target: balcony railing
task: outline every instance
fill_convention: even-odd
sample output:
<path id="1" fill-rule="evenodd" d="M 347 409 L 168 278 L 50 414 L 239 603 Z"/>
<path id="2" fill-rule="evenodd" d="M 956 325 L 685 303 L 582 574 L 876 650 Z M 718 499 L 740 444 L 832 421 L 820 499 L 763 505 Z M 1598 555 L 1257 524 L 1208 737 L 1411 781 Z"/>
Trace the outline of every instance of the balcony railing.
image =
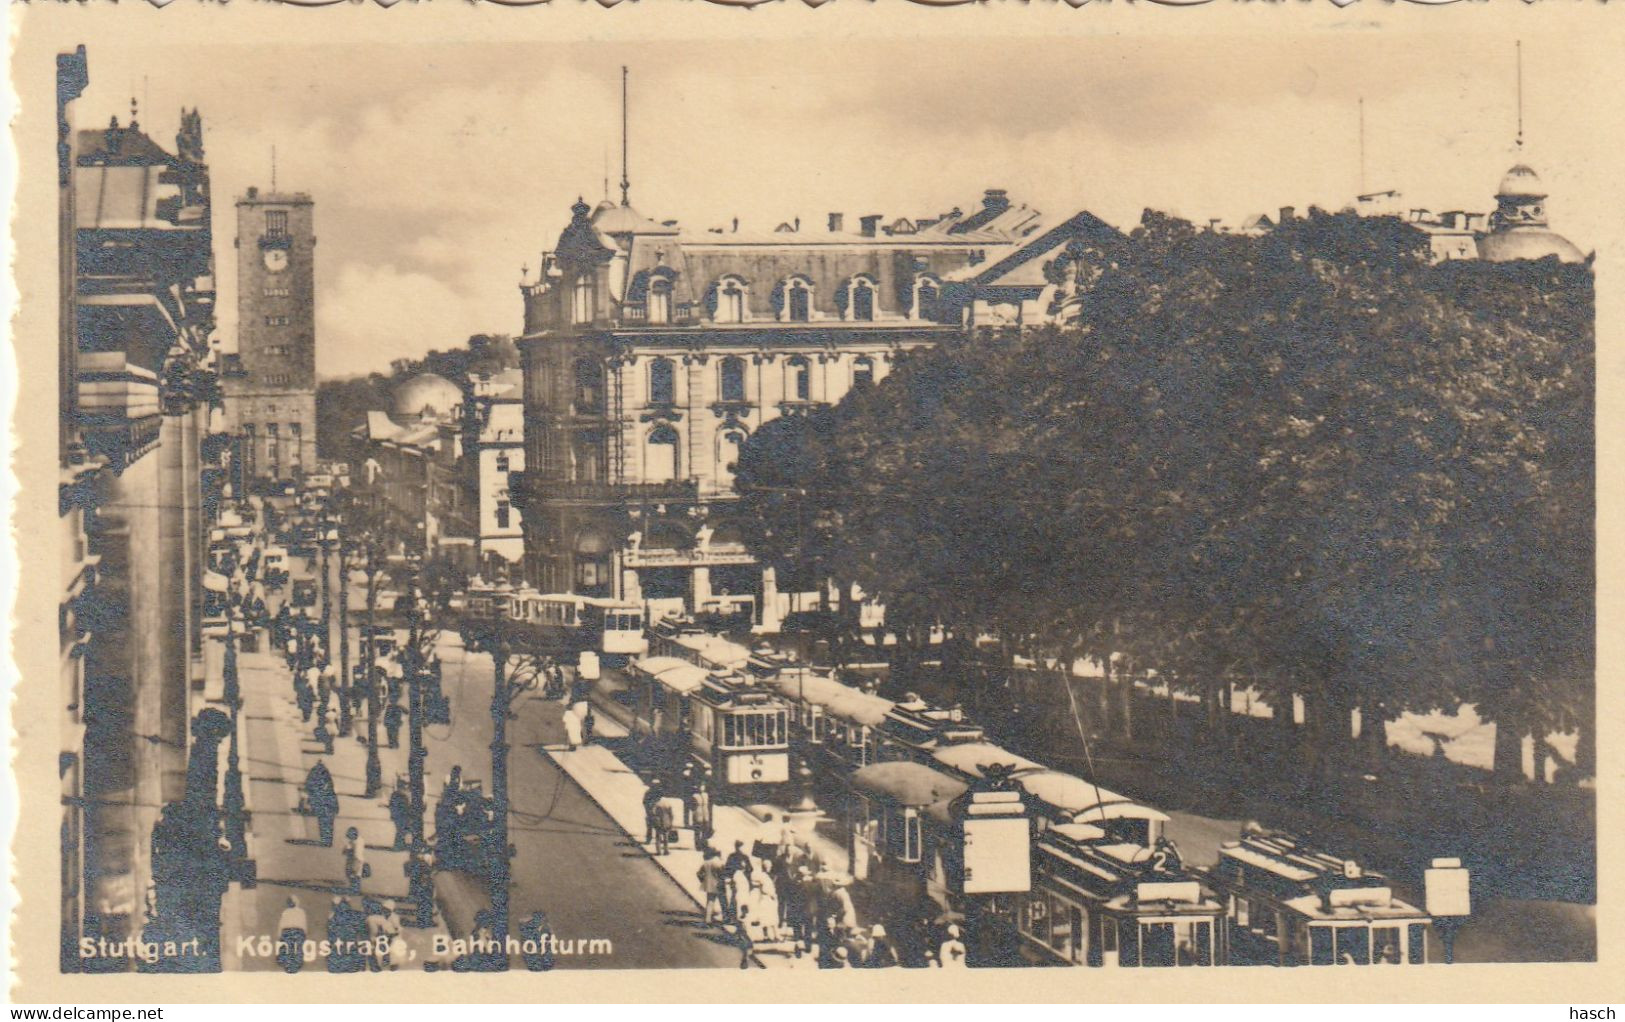
<path id="1" fill-rule="evenodd" d="M 529 472 L 510 474 L 509 481 L 510 498 L 515 506 L 523 508 L 533 503 L 556 500 L 609 502 L 627 500 L 679 501 L 697 499 L 699 491 L 698 480 L 690 479 L 653 483 L 615 483 L 599 481 L 556 481 L 536 478 Z"/>

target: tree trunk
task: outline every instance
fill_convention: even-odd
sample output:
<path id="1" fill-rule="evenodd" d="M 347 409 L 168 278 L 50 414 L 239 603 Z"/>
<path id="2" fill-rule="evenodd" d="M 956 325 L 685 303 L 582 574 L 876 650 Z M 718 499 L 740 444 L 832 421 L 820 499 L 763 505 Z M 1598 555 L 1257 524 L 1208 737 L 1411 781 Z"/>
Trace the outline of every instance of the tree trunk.
<path id="1" fill-rule="evenodd" d="M 1577 734 L 1576 750 L 1572 777 L 1575 782 L 1590 777 L 1596 777 L 1596 753 L 1594 717 L 1588 717 L 1578 721 L 1576 726 Z"/>
<path id="2" fill-rule="evenodd" d="M 1116 682 L 1120 704 L 1121 734 L 1125 741 L 1132 742 L 1134 738 L 1134 703 L 1135 693 L 1133 677 L 1129 672 L 1119 670 Z"/>
<path id="3" fill-rule="evenodd" d="M 1500 782 L 1510 784 L 1519 783 L 1526 779 L 1522 767 L 1522 740 L 1528 729 L 1521 714 L 1511 710 L 1502 710 L 1495 716 L 1495 729 L 1493 775 Z"/>

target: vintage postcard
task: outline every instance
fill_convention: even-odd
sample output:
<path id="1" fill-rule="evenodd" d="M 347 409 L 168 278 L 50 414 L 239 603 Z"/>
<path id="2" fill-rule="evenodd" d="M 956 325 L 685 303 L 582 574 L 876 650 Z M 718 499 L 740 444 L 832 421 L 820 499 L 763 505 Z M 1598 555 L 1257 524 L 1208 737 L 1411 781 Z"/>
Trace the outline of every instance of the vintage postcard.
<path id="1" fill-rule="evenodd" d="M 1621 21 L 1606 5 L 1251 4 L 587 4 L 31 5 L 13 7 L 16 542 L 13 991 L 15 1001 L 1065 1000 L 1619 1000 L 1614 807 L 1598 797 L 1621 764 L 1607 602 L 1609 401 L 1618 318 Z"/>

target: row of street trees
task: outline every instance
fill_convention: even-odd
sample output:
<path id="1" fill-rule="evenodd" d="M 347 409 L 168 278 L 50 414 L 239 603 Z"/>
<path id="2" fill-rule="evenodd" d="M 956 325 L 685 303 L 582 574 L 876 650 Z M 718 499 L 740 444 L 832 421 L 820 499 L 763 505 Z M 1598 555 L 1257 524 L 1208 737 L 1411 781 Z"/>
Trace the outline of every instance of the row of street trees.
<path id="1" fill-rule="evenodd" d="M 1469 703 L 1498 725 L 1495 764 L 1499 776 L 1520 776 L 1522 738 L 1579 730 L 1578 774 L 1593 772 L 1593 285 L 1590 267 L 1541 262 L 1429 264 L 1425 237 L 1398 220 L 1314 212 L 1259 238 L 1217 234 L 1151 212 L 1127 237 L 1072 246 L 1049 267 L 1055 280 L 1077 280 L 1082 313 L 1066 328 L 984 333 L 907 358 L 881 386 L 853 392 L 840 406 L 764 426 L 741 451 L 737 482 L 753 512 L 755 550 L 782 570 L 854 584 L 881 602 L 904 644 L 939 624 L 962 636 L 992 635 L 1008 653 L 1042 658 L 1111 657 L 1201 695 L 1215 712 L 1233 683 L 1253 684 L 1274 707 L 1303 700 L 1305 748 L 1338 748 L 1353 740 L 1353 710 L 1366 722 Z M 1381 727 L 1359 729 L 1379 752 Z"/>

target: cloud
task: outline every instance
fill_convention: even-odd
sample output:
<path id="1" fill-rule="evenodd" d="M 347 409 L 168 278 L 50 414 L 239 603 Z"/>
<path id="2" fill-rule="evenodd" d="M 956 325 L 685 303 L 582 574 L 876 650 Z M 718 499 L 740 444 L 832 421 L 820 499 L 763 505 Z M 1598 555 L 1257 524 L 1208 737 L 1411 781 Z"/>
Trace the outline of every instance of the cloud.
<path id="1" fill-rule="evenodd" d="M 421 356 L 431 348 L 448 348 L 480 330 L 477 311 L 471 309 L 466 297 L 432 275 L 399 269 L 388 265 L 373 267 L 351 265 L 343 267 L 317 300 L 318 375 L 325 376 L 352 375 L 385 368 L 392 359 Z"/>

